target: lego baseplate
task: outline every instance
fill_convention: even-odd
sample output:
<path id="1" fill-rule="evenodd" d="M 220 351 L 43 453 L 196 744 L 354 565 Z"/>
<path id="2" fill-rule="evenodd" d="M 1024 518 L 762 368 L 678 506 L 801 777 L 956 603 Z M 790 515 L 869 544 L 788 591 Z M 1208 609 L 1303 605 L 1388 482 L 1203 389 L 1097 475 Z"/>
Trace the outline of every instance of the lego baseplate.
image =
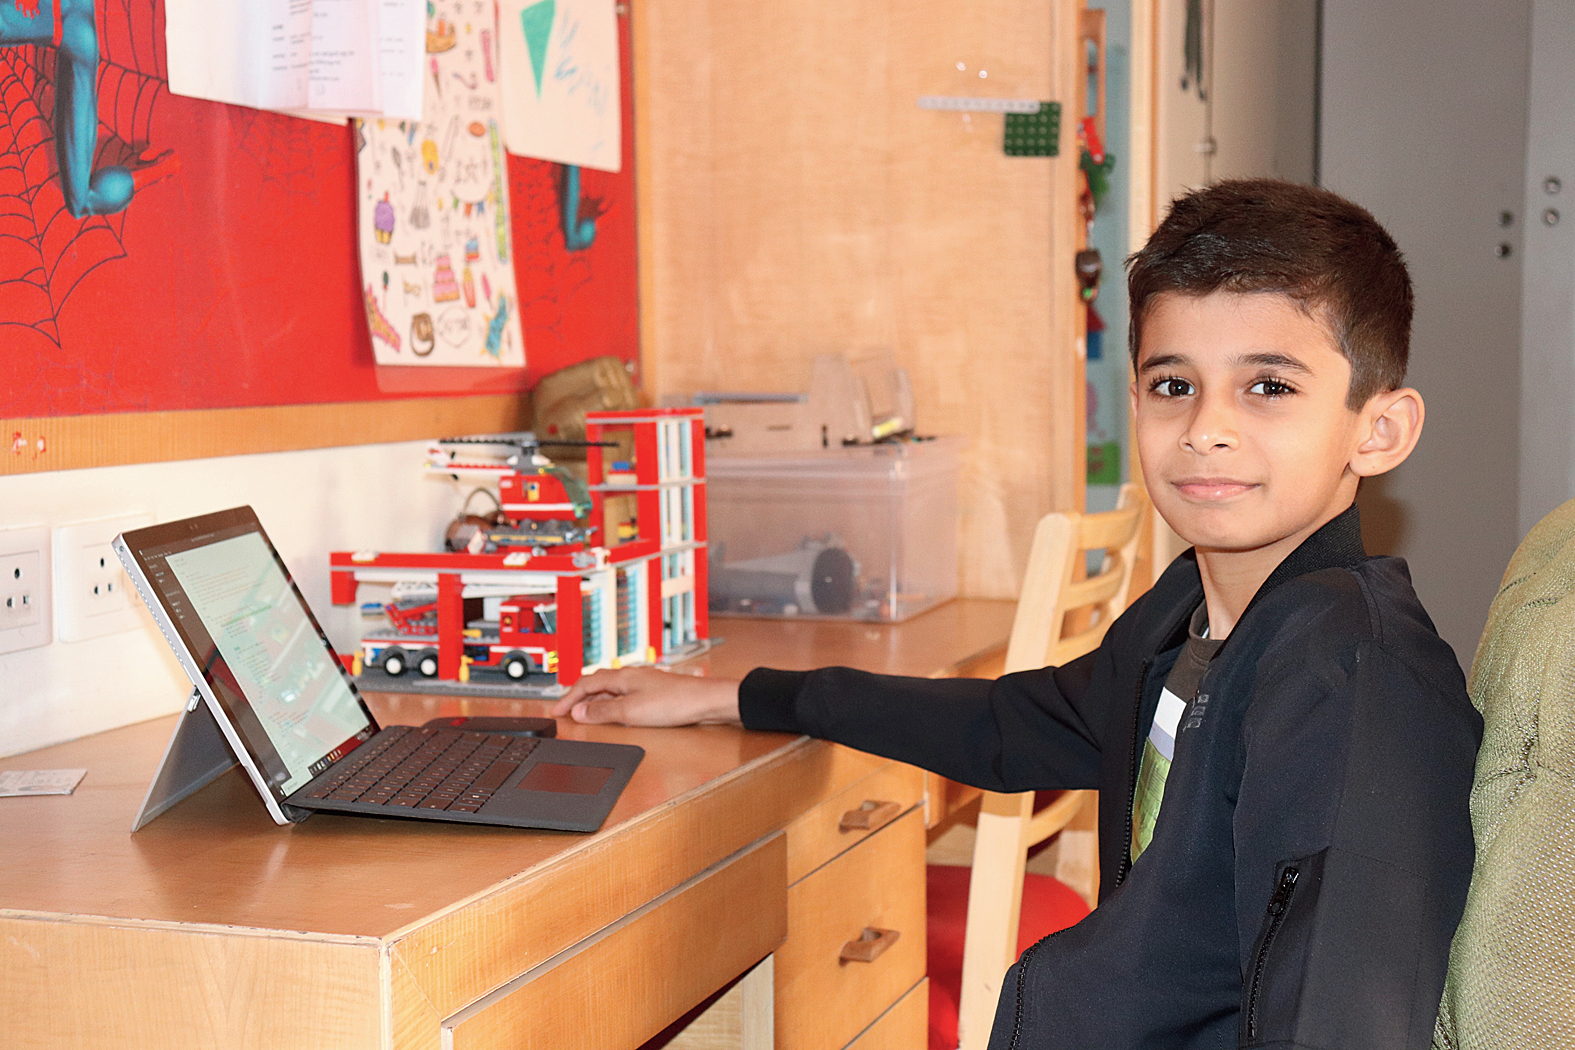
<path id="1" fill-rule="evenodd" d="M 399 676 L 389 675 L 378 666 L 366 669 L 354 679 L 359 689 L 371 692 L 395 692 L 430 695 L 444 695 L 509 699 L 532 699 L 555 698 L 567 691 L 552 674 L 532 674 L 522 681 L 513 681 L 499 676 L 474 674 L 468 683 L 441 679 L 427 679 L 411 671 Z M 658 661 L 658 666 L 672 666 L 701 655 L 725 639 L 719 638 L 705 639 L 668 654 Z"/>

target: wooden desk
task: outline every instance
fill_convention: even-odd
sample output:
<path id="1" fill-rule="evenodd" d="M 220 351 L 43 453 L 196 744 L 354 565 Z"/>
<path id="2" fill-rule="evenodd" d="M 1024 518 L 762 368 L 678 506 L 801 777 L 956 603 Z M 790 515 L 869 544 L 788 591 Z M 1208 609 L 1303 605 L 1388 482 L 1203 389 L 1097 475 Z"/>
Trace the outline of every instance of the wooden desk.
<path id="1" fill-rule="evenodd" d="M 798 960 L 848 939 L 846 930 L 827 928 L 840 903 L 868 907 L 846 921 L 881 927 L 895 908 L 913 916 L 915 890 L 856 872 L 847 858 L 879 848 L 881 863 L 923 854 L 917 770 L 807 739 L 714 726 L 666 730 L 561 725 L 563 737 L 638 743 L 648 754 L 601 831 L 583 835 L 319 815 L 291 828 L 272 825 L 250 785 L 234 769 L 133 836 L 128 829 L 175 721 L 166 717 L 1 761 L 0 769 L 85 767 L 90 771 L 73 796 L 0 799 L 0 1007 L 8 1047 L 352 1047 L 635 1047 L 775 949 L 778 1046 L 843 1046 L 861 1032 L 829 1011 L 823 967 Z M 761 662 L 790 668 L 842 661 L 890 673 L 937 674 L 1005 641 L 1012 604 L 960 600 L 897 627 L 721 620 L 715 632 L 730 640 L 685 669 L 730 676 Z M 904 973 L 921 981 L 896 990 L 907 1026 L 923 1016 L 922 880 L 918 885 L 918 923 L 874 966 L 837 969 L 859 994 L 876 995 L 875 973 Z M 368 698 L 381 721 L 417 724 L 440 713 L 541 712 L 546 705 L 385 694 Z M 825 823 L 872 792 L 902 797 L 905 814 L 876 831 L 839 833 Z M 863 1036 L 858 1050 L 887 1044 Z"/>

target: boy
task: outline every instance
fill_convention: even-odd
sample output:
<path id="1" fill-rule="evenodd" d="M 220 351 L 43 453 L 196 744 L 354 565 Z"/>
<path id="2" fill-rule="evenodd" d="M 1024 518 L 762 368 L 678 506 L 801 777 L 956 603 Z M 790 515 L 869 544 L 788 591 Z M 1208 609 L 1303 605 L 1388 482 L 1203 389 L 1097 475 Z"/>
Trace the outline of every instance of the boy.
<path id="1" fill-rule="evenodd" d="M 1140 463 L 1154 506 L 1193 547 L 1114 623 L 1099 650 L 1070 664 L 986 681 L 899 679 L 834 667 L 806 673 L 756 669 L 740 683 L 689 678 L 645 669 L 602 672 L 579 681 L 554 709 L 582 721 L 660 724 L 731 719 L 752 728 L 804 732 L 919 765 L 989 790 L 1100 789 L 1101 904 L 1086 920 L 1027 949 L 1005 978 L 990 1048 L 1427 1047 L 1474 855 L 1466 802 L 1481 728 L 1456 661 L 1415 598 L 1403 561 L 1364 555 L 1354 500 L 1360 479 L 1394 469 L 1413 449 L 1424 419 L 1421 395 L 1403 387 L 1412 305 L 1409 277 L 1394 242 L 1367 212 L 1323 190 L 1257 179 L 1225 183 L 1183 197 L 1130 266 L 1134 414 Z"/>

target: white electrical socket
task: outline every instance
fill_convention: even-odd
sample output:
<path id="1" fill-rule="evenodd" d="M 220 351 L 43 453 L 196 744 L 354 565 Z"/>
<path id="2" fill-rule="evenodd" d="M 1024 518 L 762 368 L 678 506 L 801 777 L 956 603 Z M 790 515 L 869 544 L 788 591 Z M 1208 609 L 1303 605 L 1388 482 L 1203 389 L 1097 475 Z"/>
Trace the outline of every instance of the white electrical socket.
<path id="1" fill-rule="evenodd" d="M 139 627 L 140 622 L 133 588 L 110 544 L 117 534 L 153 524 L 152 514 L 138 513 L 55 528 L 53 538 L 54 590 L 57 635 L 64 642 L 77 642 Z"/>
<path id="2" fill-rule="evenodd" d="M 50 568 L 50 530 L 46 527 L 0 529 L 0 654 L 46 645 L 51 641 Z"/>

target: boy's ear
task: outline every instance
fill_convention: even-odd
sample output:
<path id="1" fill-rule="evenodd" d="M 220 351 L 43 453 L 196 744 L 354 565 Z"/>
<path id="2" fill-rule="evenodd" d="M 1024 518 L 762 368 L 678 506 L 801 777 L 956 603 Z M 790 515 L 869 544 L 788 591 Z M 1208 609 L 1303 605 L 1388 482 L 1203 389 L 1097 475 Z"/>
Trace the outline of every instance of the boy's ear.
<path id="1" fill-rule="evenodd" d="M 1425 416 L 1425 405 L 1419 392 L 1411 388 L 1400 388 L 1374 395 L 1361 410 L 1359 428 L 1361 437 L 1350 463 L 1351 471 L 1361 477 L 1380 475 L 1397 467 L 1408 457 L 1419 439 Z"/>

